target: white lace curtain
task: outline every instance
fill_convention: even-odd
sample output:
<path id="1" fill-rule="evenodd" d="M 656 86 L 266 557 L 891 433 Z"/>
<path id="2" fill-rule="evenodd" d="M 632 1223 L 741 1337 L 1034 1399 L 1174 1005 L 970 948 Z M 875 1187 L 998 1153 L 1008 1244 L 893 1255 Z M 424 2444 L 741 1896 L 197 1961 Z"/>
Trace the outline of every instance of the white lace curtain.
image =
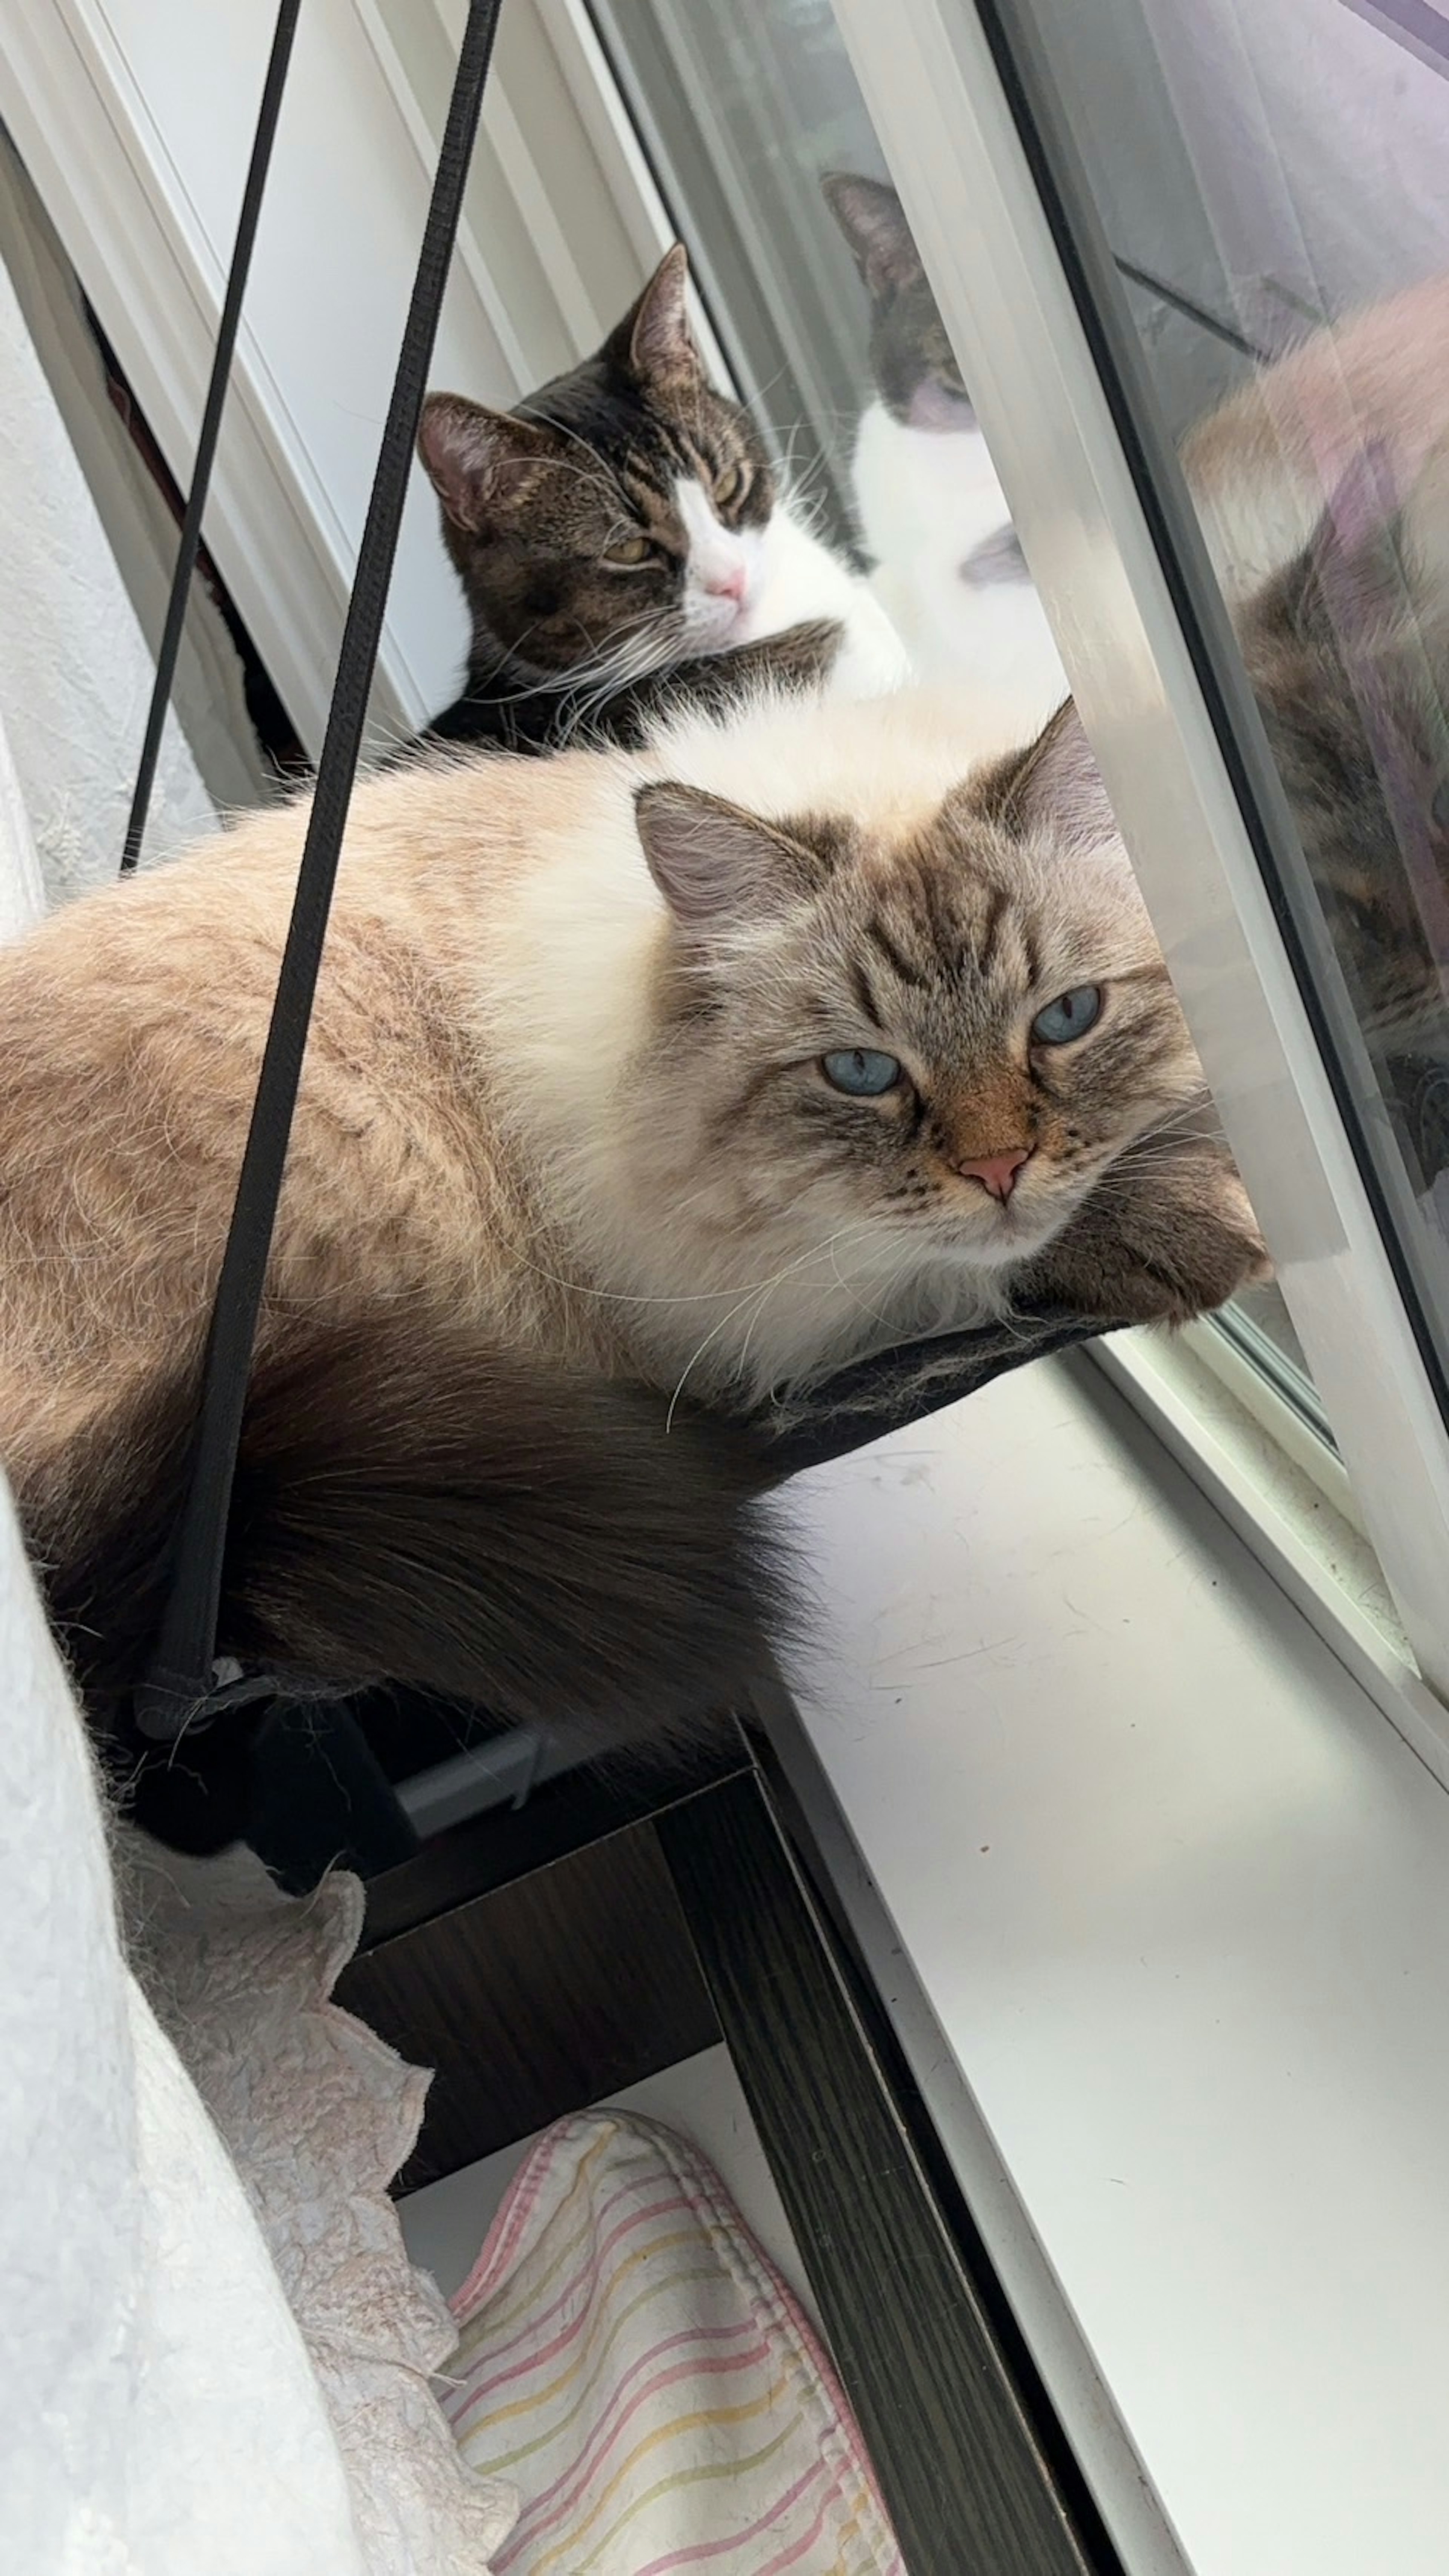
<path id="1" fill-rule="evenodd" d="M 81 1725 L 27 1566 L 10 1498 L 0 1473 L 0 2140 L 0 2477 L 7 2562 L 33 2576 L 187 2576 L 200 2565 L 230 2576 L 264 2565 L 284 2576 L 362 2576 L 372 2565 L 358 2538 L 347 2477 L 313 2370 L 235 2170 L 121 1956 L 105 1825 Z M 5 270 L 0 271 L 0 938 L 16 935 L 42 908 L 115 874 L 152 663 Z M 158 781 L 158 838 L 172 843 L 216 824 L 187 746 L 171 727 Z"/>

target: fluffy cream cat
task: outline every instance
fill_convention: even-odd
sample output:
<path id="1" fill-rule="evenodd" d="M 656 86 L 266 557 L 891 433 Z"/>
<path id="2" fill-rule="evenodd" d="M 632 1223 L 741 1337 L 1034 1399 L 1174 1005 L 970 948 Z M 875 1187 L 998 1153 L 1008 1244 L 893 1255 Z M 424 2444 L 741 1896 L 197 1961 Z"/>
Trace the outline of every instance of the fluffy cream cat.
<path id="1" fill-rule="evenodd" d="M 247 1527 L 271 1530 L 267 1648 L 307 1670 L 464 1684 L 431 1639 L 425 1486 L 445 1518 L 455 1592 L 508 1556 L 513 1618 L 532 1562 L 588 1566 L 587 1600 L 630 1584 L 598 1543 L 612 1439 L 641 1554 L 708 1588 L 698 1494 L 715 1469 L 702 1434 L 670 1453 L 661 1402 L 680 1393 L 741 1414 L 881 1346 L 999 1314 L 1015 1293 L 1115 1320 L 1193 1313 L 1259 1272 L 1263 1254 L 1235 1174 L 1200 1129 L 1201 1074 L 1125 859 L 1115 842 L 1070 853 L 1055 770 L 1077 758 L 1072 728 L 986 765 L 978 711 L 911 692 L 871 708 L 767 701 L 725 723 L 683 722 L 640 754 L 577 751 L 540 764 L 487 755 L 384 775 L 358 786 L 349 823 L 269 1275 L 251 1456 L 266 1452 Z M 175 1437 L 221 1252 L 306 819 L 297 807 L 257 817 L 179 863 L 76 905 L 0 958 L 0 1446 L 40 1553 L 66 1569 L 56 1598 L 114 1597 L 95 1565 L 155 1509 L 151 1450 Z M 317 1542 L 317 1499 L 370 1463 L 374 1557 L 398 1454 L 410 1459 L 411 1666 L 349 1605 L 339 1523 Z M 614 1424 L 596 1391 L 626 1381 L 659 1390 L 654 1409 Z M 557 1463 L 547 1492 L 517 1481 L 531 1441 Z M 750 1484 L 732 1465 L 717 1539 Z"/>

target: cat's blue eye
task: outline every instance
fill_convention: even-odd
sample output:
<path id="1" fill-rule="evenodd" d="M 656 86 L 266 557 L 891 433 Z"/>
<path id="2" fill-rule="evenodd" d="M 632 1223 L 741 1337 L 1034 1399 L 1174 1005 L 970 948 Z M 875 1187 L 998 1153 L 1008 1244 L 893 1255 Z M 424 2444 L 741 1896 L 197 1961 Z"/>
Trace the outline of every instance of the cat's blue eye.
<path id="1" fill-rule="evenodd" d="M 1103 1005 L 1103 994 L 1100 986 L 1084 985 L 1060 996 L 1042 1009 L 1031 1023 L 1031 1036 L 1036 1043 L 1057 1046 L 1067 1044 L 1085 1033 L 1099 1018 Z"/>
<path id="2" fill-rule="evenodd" d="M 819 1059 L 826 1078 L 839 1092 L 856 1097 L 877 1097 L 894 1088 L 901 1080 L 901 1066 L 897 1059 L 884 1052 L 858 1048 L 833 1051 Z"/>

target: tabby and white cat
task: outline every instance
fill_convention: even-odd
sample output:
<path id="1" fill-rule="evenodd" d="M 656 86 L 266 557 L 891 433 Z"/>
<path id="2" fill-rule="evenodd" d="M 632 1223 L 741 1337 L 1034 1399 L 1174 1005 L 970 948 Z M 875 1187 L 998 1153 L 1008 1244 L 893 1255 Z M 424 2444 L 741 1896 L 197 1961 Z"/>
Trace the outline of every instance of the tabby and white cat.
<path id="1" fill-rule="evenodd" d="M 1067 680 L 1011 524 L 1010 514 L 898 197 L 891 187 L 862 175 L 836 174 L 821 183 L 870 295 L 870 358 L 876 393 L 858 423 L 852 479 L 864 543 L 875 563 L 874 588 L 923 679 L 956 679 L 1012 696 L 1022 740 L 1029 738 L 1067 694 Z"/>
<path id="2" fill-rule="evenodd" d="M 759 1675 L 762 1562 L 747 1502 L 769 1467 L 665 1410 L 679 1393 L 743 1415 L 869 1350 L 1000 1314 L 1013 1295 L 1112 1321 L 1183 1317 L 1226 1298 L 1263 1260 L 1240 1184 L 1205 1127 L 1199 1069 L 1121 848 L 1072 846 L 1075 737 L 1062 727 L 1029 754 L 990 758 L 968 705 L 910 691 L 869 707 L 769 701 L 723 724 L 683 721 L 643 750 L 409 765 L 359 785 L 352 805 L 278 1225 L 234 1533 L 222 1649 L 348 1684 L 381 1677 L 484 1698 L 500 1715 L 537 1721 L 563 1706 L 656 1725 Z M 203 1315 L 216 1277 L 306 821 L 297 807 L 256 817 L 200 853 L 70 908 L 0 959 L 0 1451 L 84 1672 L 119 1683 L 153 1619 Z"/>
<path id="3" fill-rule="evenodd" d="M 854 464 L 857 503 L 880 594 L 922 677 L 1007 675 L 1022 687 L 1027 732 L 1065 694 L 1067 682 L 1011 526 L 1008 506 L 982 437 L 899 199 L 889 186 L 861 175 L 835 175 L 821 182 L 871 297 L 871 363 L 877 392 L 859 424 Z M 1180 458 L 1215 570 L 1231 606 L 1243 604 L 1308 545 L 1328 497 L 1367 447 L 1378 447 L 1399 489 L 1408 490 L 1446 426 L 1449 278 L 1426 281 L 1315 333 L 1255 374 L 1182 439 Z"/>
<path id="4" fill-rule="evenodd" d="M 431 393 L 424 408 L 418 451 L 439 497 L 444 538 L 463 587 L 474 629 L 464 692 L 428 729 L 431 740 L 487 741 L 526 751 L 555 747 L 585 722 L 593 734 L 637 746 L 648 716 L 672 696 L 718 704 L 763 678 L 812 679 L 829 667 L 833 692 L 849 698 L 882 694 L 908 677 L 908 659 L 871 587 L 814 534 L 779 480 L 749 411 L 712 388 L 687 318 L 687 254 L 677 244 L 598 353 L 505 413 L 452 393 Z"/>

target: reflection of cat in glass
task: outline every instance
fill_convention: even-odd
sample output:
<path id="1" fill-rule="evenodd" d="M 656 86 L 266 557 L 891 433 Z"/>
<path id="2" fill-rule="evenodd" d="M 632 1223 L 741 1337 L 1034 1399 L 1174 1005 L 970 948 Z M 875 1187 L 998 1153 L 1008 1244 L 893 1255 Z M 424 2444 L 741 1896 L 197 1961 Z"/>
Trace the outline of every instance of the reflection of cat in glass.
<path id="1" fill-rule="evenodd" d="M 1383 448 L 1376 445 L 1349 467 L 1305 550 L 1269 580 L 1238 618 L 1239 642 L 1354 1010 L 1382 1084 L 1411 1173 L 1427 1189 L 1449 1165 L 1449 600 L 1449 446 L 1439 448 L 1402 494 Z"/>
<path id="2" fill-rule="evenodd" d="M 922 678 L 964 680 L 1009 693 L 1018 708 L 1021 737 L 1027 739 L 1067 693 L 1067 681 L 1013 530 L 1009 510 L 895 190 L 864 176 L 834 175 L 823 182 L 825 193 L 852 251 L 871 300 L 870 353 L 875 392 L 859 423 L 853 461 L 854 492 L 866 550 L 875 562 L 874 587 Z"/>
<path id="3" fill-rule="evenodd" d="M 886 184 L 859 175 L 834 175 L 821 183 L 871 297 L 870 350 L 875 392 L 859 423 L 853 469 L 858 510 L 878 589 L 922 677 L 1014 675 L 1023 692 L 1028 732 L 1066 692 L 1066 682 L 1011 526 L 1010 515 L 899 199 Z M 1330 494 L 1367 442 L 1379 442 L 1402 490 L 1449 423 L 1449 279 L 1433 279 L 1316 333 L 1248 380 L 1181 441 L 1181 462 L 1215 569 L 1230 603 L 1238 604 L 1306 545 Z"/>

